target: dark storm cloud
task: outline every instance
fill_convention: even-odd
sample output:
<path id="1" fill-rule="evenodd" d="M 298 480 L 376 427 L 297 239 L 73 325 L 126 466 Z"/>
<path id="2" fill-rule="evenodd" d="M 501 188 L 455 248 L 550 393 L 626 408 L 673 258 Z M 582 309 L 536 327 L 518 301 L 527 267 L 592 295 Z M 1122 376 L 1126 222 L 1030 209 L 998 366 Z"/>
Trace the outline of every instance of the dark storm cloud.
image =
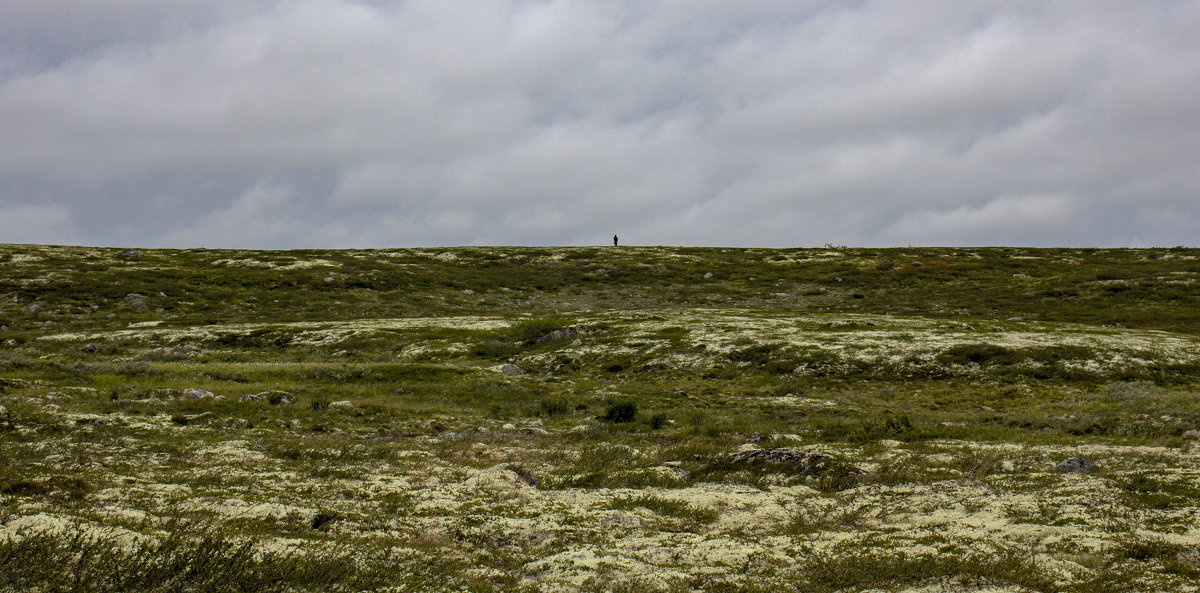
<path id="1" fill-rule="evenodd" d="M 599 243 L 616 231 L 631 243 L 769 245 L 1033 244 L 1131 245 L 1196 243 L 1200 149 L 1200 4 L 1193 2 L 669 2 L 415 1 L 3 2 L 0 51 L 0 241 L 263 247 Z"/>

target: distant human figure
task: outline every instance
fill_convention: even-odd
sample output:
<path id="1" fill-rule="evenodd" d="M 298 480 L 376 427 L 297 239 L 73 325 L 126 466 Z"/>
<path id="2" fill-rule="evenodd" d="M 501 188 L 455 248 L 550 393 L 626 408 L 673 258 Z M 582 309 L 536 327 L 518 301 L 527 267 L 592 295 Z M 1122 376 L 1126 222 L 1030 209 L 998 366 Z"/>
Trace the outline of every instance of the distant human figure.
<path id="1" fill-rule="evenodd" d="M 618 245 L 618 240 L 619 240 L 617 235 L 614 235 L 613 240 L 613 245 L 616 246 Z"/>

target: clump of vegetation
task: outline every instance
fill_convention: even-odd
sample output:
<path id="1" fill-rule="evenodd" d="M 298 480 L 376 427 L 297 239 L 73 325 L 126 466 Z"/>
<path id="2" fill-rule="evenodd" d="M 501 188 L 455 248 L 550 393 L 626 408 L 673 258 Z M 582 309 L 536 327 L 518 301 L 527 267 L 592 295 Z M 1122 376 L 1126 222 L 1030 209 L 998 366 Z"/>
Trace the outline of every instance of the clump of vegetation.
<path id="1" fill-rule="evenodd" d="M 638 405 L 632 400 L 624 399 L 610 403 L 606 409 L 603 419 L 607 422 L 614 423 L 633 423 L 638 413 Z"/>
<path id="2" fill-rule="evenodd" d="M 539 402 L 539 407 L 542 414 L 548 416 L 560 416 L 565 415 L 571 412 L 573 408 L 571 402 L 564 397 L 559 396 L 555 397 L 543 397 Z"/>
<path id="3" fill-rule="evenodd" d="M 695 506 L 686 502 L 648 495 L 643 495 L 635 497 L 624 497 L 613 499 L 607 507 L 614 510 L 635 510 L 641 508 L 647 509 L 659 515 L 687 520 L 703 524 L 712 523 L 718 519 L 719 515 L 715 510 Z"/>
<path id="4" fill-rule="evenodd" d="M 984 343 L 982 344 L 966 344 L 950 347 L 937 356 L 938 361 L 945 364 L 1009 365 L 1018 362 L 1021 358 L 1018 353 L 1007 347 Z"/>
<path id="5" fill-rule="evenodd" d="M 549 335 L 556 331 L 562 330 L 572 325 L 572 321 L 566 317 L 558 316 L 545 316 L 526 319 L 512 325 L 509 329 L 509 335 L 514 342 L 528 346 Z"/>
<path id="6" fill-rule="evenodd" d="M 164 540 L 146 540 L 130 548 L 111 540 L 89 536 L 79 532 L 57 535 L 47 533 L 0 541 L 0 581 L 14 590 L 33 591 L 158 591 L 169 593 L 196 591 L 280 592 L 302 590 L 363 590 L 413 581 L 407 570 L 393 561 L 385 561 L 385 554 L 342 551 L 315 551 L 305 554 L 262 552 L 254 539 L 236 540 L 217 532 L 193 538 L 183 535 L 186 530 L 178 529 Z"/>

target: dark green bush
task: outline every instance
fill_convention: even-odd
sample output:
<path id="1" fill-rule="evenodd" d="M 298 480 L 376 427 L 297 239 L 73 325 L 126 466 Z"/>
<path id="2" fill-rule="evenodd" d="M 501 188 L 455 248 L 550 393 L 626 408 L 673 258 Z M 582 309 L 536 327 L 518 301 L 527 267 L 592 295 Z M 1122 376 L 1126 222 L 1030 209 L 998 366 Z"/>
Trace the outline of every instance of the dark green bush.
<path id="1" fill-rule="evenodd" d="M 1002 346 L 983 343 L 979 344 L 963 344 L 946 349 L 936 357 L 938 361 L 947 364 L 956 364 L 960 365 L 972 363 L 983 365 L 1005 365 L 1012 364 L 1020 360 L 1019 354 L 1013 350 Z"/>
<path id="2" fill-rule="evenodd" d="M 636 403 L 631 400 L 622 400 L 611 403 L 607 408 L 604 417 L 605 421 L 613 423 L 629 423 L 634 421 L 638 411 Z"/>
<path id="3" fill-rule="evenodd" d="M 540 400 L 539 407 L 543 415 L 550 416 L 557 416 L 564 415 L 570 412 L 572 408 L 571 403 L 566 398 L 560 397 L 547 397 Z"/>

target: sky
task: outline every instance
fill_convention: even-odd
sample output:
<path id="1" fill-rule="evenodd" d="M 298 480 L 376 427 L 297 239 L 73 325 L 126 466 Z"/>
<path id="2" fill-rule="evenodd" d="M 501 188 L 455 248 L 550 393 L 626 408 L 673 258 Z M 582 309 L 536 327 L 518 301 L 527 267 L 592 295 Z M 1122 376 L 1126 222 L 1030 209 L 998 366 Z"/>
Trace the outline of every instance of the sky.
<path id="1" fill-rule="evenodd" d="M 620 235 L 623 244 L 791 247 L 820 246 L 1195 246 L 1200 228 L 1200 0 L 1010 0 L 1001 2 L 948 0 L 570 0 L 0 0 L 0 242 L 143 247 L 348 248 L 474 245 L 595 245 Z"/>

